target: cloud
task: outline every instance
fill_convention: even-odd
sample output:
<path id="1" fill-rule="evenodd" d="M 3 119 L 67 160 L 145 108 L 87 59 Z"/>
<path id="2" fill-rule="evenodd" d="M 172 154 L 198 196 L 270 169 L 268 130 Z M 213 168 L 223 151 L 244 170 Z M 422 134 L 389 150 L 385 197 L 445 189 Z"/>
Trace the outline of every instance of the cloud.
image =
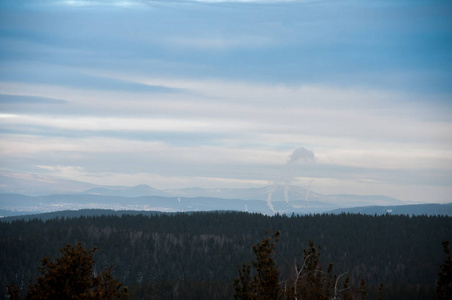
<path id="1" fill-rule="evenodd" d="M 148 1 L 140 0 L 105 0 L 107 1 L 97 0 L 88 1 L 82 0 L 55 0 L 54 3 L 64 5 L 80 7 L 85 6 L 108 6 L 129 7 L 142 6 L 147 5 L 151 5 L 155 3 L 180 3 L 178 4 L 187 3 L 209 3 L 213 4 L 230 3 L 250 3 L 257 4 L 280 3 L 301 3 L 314 2 L 314 0 L 152 0 Z"/>
<path id="2" fill-rule="evenodd" d="M 372 184 L 372 192 L 392 186 L 390 190 L 402 195 L 411 194 L 403 191 L 416 185 L 440 186 L 442 196 L 452 171 L 452 114 L 449 63 L 451 59 L 448 10 L 438 3 L 359 4 L 353 2 L 310 3 L 306 5 L 277 1 L 256 1 L 252 3 L 197 3 L 193 1 L 44 1 L 0 4 L 0 55 L 3 59 L 0 68 L 0 137 L 1 169 L 57 173 L 66 176 L 119 182 L 122 175 L 131 184 L 146 180 L 169 184 L 174 177 L 179 184 L 206 186 L 270 182 L 305 184 L 312 179 L 319 190 L 330 182 L 340 191 L 340 182 L 347 182 L 347 188 L 362 191 Z"/>
<path id="3" fill-rule="evenodd" d="M 66 101 L 59 99 L 48 98 L 42 97 L 37 97 L 20 95 L 16 95 L 0 94 L 0 105 L 4 106 L 2 105 L 16 103 L 23 105 L 30 104 L 62 104 L 66 103 Z"/>
<path id="4" fill-rule="evenodd" d="M 369 183 L 361 180 L 366 179 L 373 180 L 372 187 L 366 194 L 373 193 L 380 188 L 392 186 L 391 191 L 398 191 L 397 195 L 408 195 L 406 190 L 418 185 L 436 186 L 438 195 L 446 188 L 451 177 L 451 158 L 437 162 L 443 166 L 435 169 L 430 160 L 422 160 L 418 157 L 405 158 L 404 166 L 397 164 L 400 158 L 388 156 L 384 158 L 388 164 L 387 168 L 382 168 L 377 164 L 382 159 L 378 157 L 363 157 L 360 166 L 351 167 L 349 163 L 334 153 L 316 152 L 316 164 L 301 162 L 295 163 L 286 177 L 278 177 L 278 170 L 285 171 L 285 165 L 281 166 L 281 162 L 288 161 L 287 151 L 265 150 L 261 148 L 249 148 L 241 149 L 239 145 L 226 147 L 222 144 L 208 146 L 204 144 L 184 145 L 170 145 L 163 142 L 149 142 L 97 137 L 79 139 L 75 138 L 20 136 L 1 135 L 0 153 L 2 157 L 2 168 L 12 168 L 30 172 L 54 174 L 70 179 L 87 181 L 91 178 L 97 183 L 107 184 L 110 179 L 112 184 L 120 184 L 122 175 L 131 185 L 145 183 L 159 187 L 186 187 L 192 185 L 212 188 L 225 186 L 232 187 L 235 179 L 244 187 L 246 182 L 251 186 L 263 185 L 274 177 L 276 182 L 286 184 L 289 180 L 293 184 L 305 186 L 310 182 L 306 178 L 314 179 L 313 191 L 334 193 L 335 188 L 337 193 L 350 193 L 355 185 L 356 191 L 364 194 Z M 339 182 L 348 181 L 341 189 L 337 183 L 330 187 L 324 186 L 331 181 Z M 424 161 L 424 165 L 412 166 L 413 160 Z M 331 155 L 338 161 L 327 161 L 323 155 Z M 355 156 L 359 156 L 367 152 L 356 152 Z M 159 175 L 159 181 L 151 180 Z M 369 165 L 369 161 L 374 161 L 373 167 Z M 66 170 L 60 166 L 72 167 Z M 418 199 L 414 194 L 411 200 Z M 39 168 L 48 165 L 47 169 Z M 178 179 L 172 182 L 173 177 Z"/>
<path id="5" fill-rule="evenodd" d="M 260 47 L 269 46 L 275 43 L 275 41 L 268 37 L 262 36 L 247 36 L 243 35 L 238 37 L 237 36 L 229 37 L 198 37 L 194 38 L 180 37 L 174 36 L 169 38 L 165 40 L 165 43 L 168 43 L 173 46 L 180 47 L 184 47 L 207 51 L 212 50 L 227 50 L 249 48 L 253 48 Z"/>
<path id="6" fill-rule="evenodd" d="M 279 180 L 274 184 L 278 184 L 289 185 L 294 181 L 297 168 L 299 163 L 303 163 L 303 164 L 315 162 L 315 156 L 313 152 L 303 147 L 294 150 L 289 156 L 286 163 L 283 168 Z M 287 196 L 285 201 L 288 201 Z"/>
<path id="7" fill-rule="evenodd" d="M 39 4 L 46 5 L 66 6 L 79 8 L 86 7 L 107 7 L 111 6 L 115 7 L 126 8 L 142 7 L 146 5 L 149 1 L 141 0 L 40 0 L 42 1 L 37 0 L 36 2 L 42 2 Z"/>
<path id="8" fill-rule="evenodd" d="M 289 157 L 287 163 L 287 165 L 292 165 L 300 161 L 308 162 L 312 162 L 315 160 L 315 156 L 313 152 L 303 147 L 300 148 L 296 149 L 295 149 Z"/>
<path id="9" fill-rule="evenodd" d="M 5 66 L 0 69 L 0 81 L 31 83 L 43 85 L 54 85 L 62 87 L 67 87 L 80 89 L 118 91 L 131 91 L 135 93 L 143 92 L 150 93 L 176 93 L 182 91 L 177 89 L 163 86 L 144 84 L 108 77 L 91 75 L 80 71 L 76 68 L 69 68 L 60 66 L 56 66 L 49 64 L 36 63 L 27 68 L 23 68 L 11 66 Z"/>
<path id="10" fill-rule="evenodd" d="M 334 87 L 301 85 L 297 86 L 247 84 L 227 81 L 189 80 L 166 80 L 149 78 L 123 79 L 143 85 L 159 86 L 180 91 L 176 93 L 155 94 L 151 92 L 88 90 L 72 87 L 53 85 L 10 83 L 0 83 L 0 87 L 6 94 L 20 94 L 27 90 L 27 96 L 66 100 L 65 106 L 48 106 L 48 113 L 40 111 L 41 116 L 24 113 L 15 120 L 9 120 L 5 125 L 18 124 L 24 122 L 29 125 L 44 126 L 71 130 L 128 131 L 192 132 L 199 131 L 237 134 L 244 133 L 261 134 L 308 138 L 321 137 L 330 139 L 365 140 L 369 142 L 403 143 L 438 145 L 451 145 L 450 134 L 452 128 L 449 117 L 446 112 L 450 110 L 447 104 L 431 102 L 427 107 L 421 99 L 417 100 L 418 95 L 404 94 L 361 89 L 339 89 Z M 49 118 L 54 113 L 59 116 Z M 326 140 L 321 143 L 331 143 Z"/>

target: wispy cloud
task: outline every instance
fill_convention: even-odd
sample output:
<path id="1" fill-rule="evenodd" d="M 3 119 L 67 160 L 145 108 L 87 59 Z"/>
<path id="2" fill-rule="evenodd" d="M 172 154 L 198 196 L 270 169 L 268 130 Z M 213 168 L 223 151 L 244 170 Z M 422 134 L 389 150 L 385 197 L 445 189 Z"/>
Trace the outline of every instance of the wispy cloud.
<path id="1" fill-rule="evenodd" d="M 213 3 L 211 4 L 220 3 L 253 3 L 257 4 L 262 3 L 307 3 L 317 1 L 315 0 L 102 0 L 94 0 L 90 1 L 82 0 L 56 0 L 48 2 L 59 3 L 64 5 L 73 6 L 101 6 L 109 5 L 123 7 L 139 6 L 148 4 L 157 3 L 188 3 L 192 2 L 197 3 Z"/>
<path id="2" fill-rule="evenodd" d="M 180 47 L 184 47 L 196 49 L 201 50 L 227 50 L 241 48 L 239 49 L 244 49 L 255 48 L 273 45 L 275 41 L 268 37 L 251 36 L 231 37 L 230 38 L 224 37 L 198 37 L 194 38 L 180 37 L 171 37 L 165 40 L 165 42 L 172 46 Z"/>

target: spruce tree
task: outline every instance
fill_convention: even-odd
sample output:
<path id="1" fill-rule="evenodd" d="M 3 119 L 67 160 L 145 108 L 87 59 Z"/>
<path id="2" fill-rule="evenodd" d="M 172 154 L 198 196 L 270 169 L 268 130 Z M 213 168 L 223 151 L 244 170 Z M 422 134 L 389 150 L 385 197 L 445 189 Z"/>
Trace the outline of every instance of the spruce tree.
<path id="1" fill-rule="evenodd" d="M 440 267 L 440 271 L 438 275 L 437 286 L 436 291 L 437 295 L 437 299 L 452 299 L 452 266 L 451 251 L 448 246 L 449 241 L 442 242 L 444 251 L 446 255 L 446 258 L 444 262 Z"/>
<path id="2" fill-rule="evenodd" d="M 36 283 L 30 285 L 25 299 L 85 299 L 99 299 L 103 300 L 118 299 L 128 299 L 127 287 L 122 287 L 122 284 L 111 275 L 111 267 L 100 272 L 99 275 L 95 276 L 93 267 L 94 261 L 93 256 L 97 248 L 90 250 L 85 249 L 80 242 L 74 246 L 70 245 L 66 245 L 61 251 L 61 256 L 54 261 L 54 260 L 46 256 L 41 260 L 42 265 L 39 269 L 41 275 L 37 278 Z"/>
<path id="3" fill-rule="evenodd" d="M 273 258 L 275 247 L 271 237 L 267 237 L 262 241 L 253 246 L 253 250 L 257 259 L 252 263 L 253 271 L 253 277 L 251 273 L 251 266 L 244 263 L 242 267 L 238 269 L 239 273 L 238 277 L 234 281 L 235 292 L 234 297 L 237 299 L 279 299 L 282 294 L 281 288 L 279 284 L 279 271 Z M 278 239 L 280 232 L 276 231 L 273 236 L 275 243 Z"/>

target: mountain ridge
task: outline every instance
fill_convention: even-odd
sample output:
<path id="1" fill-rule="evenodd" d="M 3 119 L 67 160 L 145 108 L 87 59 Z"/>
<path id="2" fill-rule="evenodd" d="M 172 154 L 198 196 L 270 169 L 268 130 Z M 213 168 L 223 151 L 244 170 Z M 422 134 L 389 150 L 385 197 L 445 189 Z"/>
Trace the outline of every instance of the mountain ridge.
<path id="1" fill-rule="evenodd" d="M 270 207 L 267 201 L 257 200 L 230 199 L 207 197 L 178 197 L 146 196 L 132 197 L 108 196 L 89 194 L 58 194 L 43 196 L 31 196 L 0 193 L 0 212 L 2 216 L 11 216 L 25 214 L 34 214 L 70 210 L 74 211 L 85 209 L 99 209 L 121 211 L 127 210 L 132 211 L 156 211 L 168 213 L 180 212 L 239 211 L 269 215 L 280 214 L 298 214 L 302 215 L 323 213 L 336 214 L 344 213 L 379 214 L 391 213 L 395 214 L 436 215 L 452 215 L 452 205 L 446 204 L 427 204 L 380 206 L 376 205 L 368 206 L 357 206 L 342 207 L 337 204 L 312 200 L 301 203 L 297 201 L 273 201 Z"/>
<path id="2" fill-rule="evenodd" d="M 375 206 L 343 208 L 325 212 L 323 214 L 349 214 L 372 215 L 397 215 L 418 216 L 422 215 L 429 216 L 447 216 L 452 217 L 452 203 L 448 203 L 444 204 L 423 204 L 392 206 Z M 6 210 L 0 210 L 0 215 L 3 215 L 0 221 L 9 222 L 16 220 L 26 220 L 39 219 L 44 221 L 57 218 L 75 218 L 82 217 L 105 216 L 139 215 L 146 215 L 148 216 L 164 214 L 173 214 L 176 212 L 166 212 L 147 210 L 123 210 L 101 209 L 93 209 L 67 210 L 39 213 L 27 212 L 23 212 L 23 214 L 17 215 L 5 215 Z M 219 212 L 228 212 L 226 209 Z M 190 214 L 194 212 L 187 211 L 186 213 Z M 211 212 L 217 212 L 215 211 L 206 211 L 206 213 Z"/>
<path id="3" fill-rule="evenodd" d="M 342 194 L 324 195 L 299 186 L 276 184 L 261 187 L 241 188 L 207 188 L 195 187 L 172 189 L 158 189 L 146 184 L 142 184 L 134 186 L 104 186 L 81 182 L 43 176 L 18 173 L 10 173 L 4 171 L 0 173 L 0 180 L 8 179 L 0 185 L 0 209 L 10 214 L 23 212 L 40 213 L 62 210 L 97 209 L 132 210 L 172 212 L 227 210 L 251 212 L 273 215 L 277 213 L 286 214 L 308 214 L 341 211 L 357 207 L 410 205 L 411 204 L 389 196 L 379 195 L 364 195 Z"/>

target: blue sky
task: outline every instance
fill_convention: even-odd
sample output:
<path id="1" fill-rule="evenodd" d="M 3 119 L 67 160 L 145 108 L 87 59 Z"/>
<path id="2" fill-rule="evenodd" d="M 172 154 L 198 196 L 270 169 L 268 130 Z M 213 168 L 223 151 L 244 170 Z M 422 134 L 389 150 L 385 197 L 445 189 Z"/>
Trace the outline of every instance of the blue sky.
<path id="1" fill-rule="evenodd" d="M 158 188 L 189 187 L 244 187 L 263 186 L 280 180 L 290 155 L 297 149 L 304 148 L 315 154 L 315 160 L 297 160 L 289 182 L 321 193 L 384 194 L 407 201 L 450 202 L 452 188 L 452 4 L 448 1 L 130 1 L 7 1 L 0 2 L 0 171 L 49 175 L 101 184 L 122 185 L 148 184 Z"/>

